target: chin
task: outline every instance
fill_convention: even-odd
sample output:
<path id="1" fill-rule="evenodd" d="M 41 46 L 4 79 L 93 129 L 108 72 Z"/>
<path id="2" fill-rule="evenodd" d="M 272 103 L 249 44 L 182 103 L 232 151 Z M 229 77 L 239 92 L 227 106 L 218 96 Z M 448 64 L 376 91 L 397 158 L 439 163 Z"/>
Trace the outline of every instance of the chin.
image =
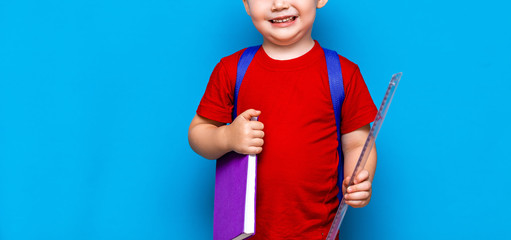
<path id="1" fill-rule="evenodd" d="M 291 45 L 297 42 L 301 39 L 299 36 L 292 36 L 288 37 L 275 37 L 267 38 L 270 42 L 276 45 L 285 46 Z"/>

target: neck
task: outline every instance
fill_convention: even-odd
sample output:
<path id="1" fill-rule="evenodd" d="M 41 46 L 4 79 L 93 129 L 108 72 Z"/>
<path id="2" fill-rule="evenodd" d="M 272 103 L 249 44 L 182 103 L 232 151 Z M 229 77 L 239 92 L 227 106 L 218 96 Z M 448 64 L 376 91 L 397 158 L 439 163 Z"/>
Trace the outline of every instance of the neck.
<path id="1" fill-rule="evenodd" d="M 265 39 L 263 41 L 262 47 L 269 57 L 276 60 L 287 60 L 296 58 L 301 56 L 305 54 L 313 48 L 315 43 L 311 36 L 309 36 L 289 45 L 279 45 L 271 42 Z"/>

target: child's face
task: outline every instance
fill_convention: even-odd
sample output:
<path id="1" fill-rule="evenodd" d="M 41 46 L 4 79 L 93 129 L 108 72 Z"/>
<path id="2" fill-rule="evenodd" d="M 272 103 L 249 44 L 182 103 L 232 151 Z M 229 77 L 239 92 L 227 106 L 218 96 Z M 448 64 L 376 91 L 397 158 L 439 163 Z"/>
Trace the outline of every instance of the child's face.
<path id="1" fill-rule="evenodd" d="M 254 24 L 258 31 L 262 34 L 265 41 L 269 41 L 274 44 L 279 45 L 289 45 L 297 42 L 305 38 L 310 38 L 313 24 L 316 12 L 316 8 L 320 8 L 324 6 L 328 0 L 243 0 L 247 12 L 251 17 Z"/>

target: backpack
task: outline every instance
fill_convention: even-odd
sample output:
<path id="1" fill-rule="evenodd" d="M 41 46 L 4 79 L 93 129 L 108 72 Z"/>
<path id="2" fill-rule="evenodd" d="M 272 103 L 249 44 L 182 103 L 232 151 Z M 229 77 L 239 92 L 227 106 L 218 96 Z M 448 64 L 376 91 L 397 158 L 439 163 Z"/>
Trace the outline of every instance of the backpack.
<path id="1" fill-rule="evenodd" d="M 342 191 L 342 183 L 344 178 L 343 169 L 344 164 L 341 146 L 340 124 L 341 118 L 341 109 L 345 96 L 340 62 L 338 54 L 335 51 L 323 48 L 325 55 L 328 73 L 329 83 L 331 95 L 335 116 L 337 131 L 337 135 L 338 145 L 337 149 L 339 157 L 337 186 L 339 187 L 339 192 L 337 196 L 340 202 L 343 196 Z M 242 54 L 238 62 L 234 98 L 232 117 L 233 121 L 237 115 L 237 99 L 241 84 L 245 74 L 253 58 L 261 46 L 260 45 L 247 48 Z"/>

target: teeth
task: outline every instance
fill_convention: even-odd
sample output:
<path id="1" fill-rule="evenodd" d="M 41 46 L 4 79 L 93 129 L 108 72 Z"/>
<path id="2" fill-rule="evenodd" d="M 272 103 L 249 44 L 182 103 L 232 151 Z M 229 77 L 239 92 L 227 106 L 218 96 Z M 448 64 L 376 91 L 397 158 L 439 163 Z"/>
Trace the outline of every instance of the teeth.
<path id="1" fill-rule="evenodd" d="M 284 19 L 275 20 L 272 20 L 273 23 L 280 23 L 287 22 L 293 20 L 294 17 L 292 16 Z"/>

